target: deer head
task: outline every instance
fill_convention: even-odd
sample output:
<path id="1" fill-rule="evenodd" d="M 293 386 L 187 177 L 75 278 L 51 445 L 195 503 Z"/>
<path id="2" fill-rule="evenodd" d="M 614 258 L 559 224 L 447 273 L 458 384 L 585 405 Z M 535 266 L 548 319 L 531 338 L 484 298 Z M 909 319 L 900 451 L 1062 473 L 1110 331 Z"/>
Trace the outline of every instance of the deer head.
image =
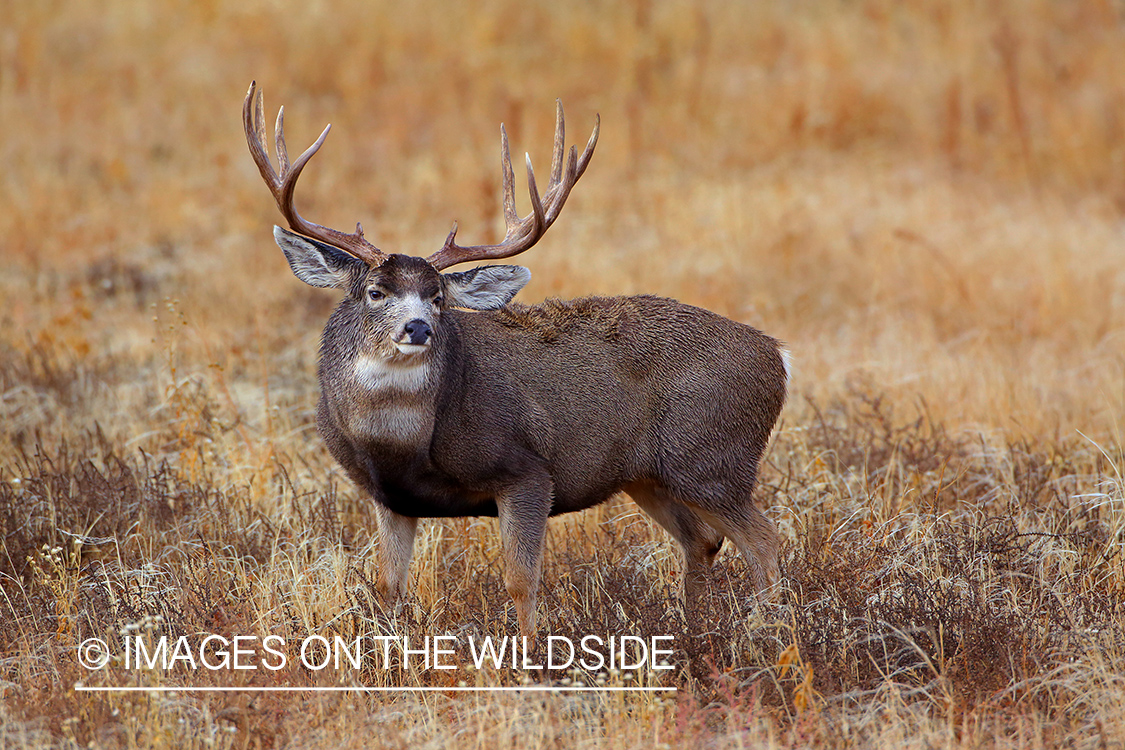
<path id="1" fill-rule="evenodd" d="M 544 197 L 539 195 L 529 155 L 526 161 L 532 213 L 522 218 L 516 213 L 514 179 L 506 130 L 500 125 L 506 233 L 499 244 L 466 246 L 456 244 L 456 222 L 440 249 L 425 259 L 386 253 L 365 239 L 361 224 L 350 234 L 308 221 L 297 212 L 294 203 L 295 187 L 302 170 L 327 139 L 330 125 L 294 163 L 289 161 L 284 134 L 284 107 L 279 110 L 274 131 L 278 168 L 275 172 L 267 153 L 262 94 L 252 82 L 244 102 L 243 119 L 249 150 L 291 231 L 275 226 L 274 235 L 296 277 L 313 286 L 338 288 L 347 292 L 352 303 L 365 311 L 373 343 L 380 355 L 390 359 L 409 358 L 429 351 L 442 310 L 448 306 L 479 310 L 496 309 L 508 303 L 530 279 L 530 271 L 520 266 L 485 266 L 458 273 L 439 273 L 453 265 L 473 261 L 511 257 L 532 247 L 556 220 L 570 192 L 587 167 L 598 138 L 600 120 L 596 120 L 594 130 L 581 157 L 573 145 L 565 159 L 564 115 L 558 102 L 551 175 Z"/>

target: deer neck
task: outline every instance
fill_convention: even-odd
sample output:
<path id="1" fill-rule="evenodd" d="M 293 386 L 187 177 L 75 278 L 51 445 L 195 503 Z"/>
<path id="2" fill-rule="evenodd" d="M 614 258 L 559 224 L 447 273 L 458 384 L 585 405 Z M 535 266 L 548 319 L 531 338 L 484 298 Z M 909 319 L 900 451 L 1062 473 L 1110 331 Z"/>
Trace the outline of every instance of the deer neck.
<path id="1" fill-rule="evenodd" d="M 323 337 L 319 370 L 321 389 L 338 423 L 352 440 L 363 443 L 384 445 L 398 452 L 427 451 L 432 436 L 438 387 L 443 369 L 444 349 L 438 341 L 424 354 L 405 355 L 375 339 L 361 325 L 353 326 L 349 336 L 340 336 L 330 321 Z"/>

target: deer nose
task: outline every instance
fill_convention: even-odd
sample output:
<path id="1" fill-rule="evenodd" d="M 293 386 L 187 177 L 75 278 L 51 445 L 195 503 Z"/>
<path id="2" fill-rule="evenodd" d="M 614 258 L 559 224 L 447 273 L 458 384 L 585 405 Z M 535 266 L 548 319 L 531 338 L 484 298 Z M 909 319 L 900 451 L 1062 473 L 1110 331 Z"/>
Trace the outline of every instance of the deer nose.
<path id="1" fill-rule="evenodd" d="M 404 327 L 404 333 L 408 338 L 410 344 L 417 345 L 426 344 L 432 335 L 432 330 L 429 324 L 425 321 L 421 319 L 415 319 L 408 322 Z"/>

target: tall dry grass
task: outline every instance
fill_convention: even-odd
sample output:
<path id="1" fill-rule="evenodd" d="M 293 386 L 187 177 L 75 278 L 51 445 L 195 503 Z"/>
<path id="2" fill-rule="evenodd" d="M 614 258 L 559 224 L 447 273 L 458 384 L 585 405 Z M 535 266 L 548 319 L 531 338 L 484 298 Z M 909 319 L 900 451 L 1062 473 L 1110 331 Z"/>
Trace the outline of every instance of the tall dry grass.
<path id="1" fill-rule="evenodd" d="M 201 746 L 526 744 L 610 746 L 1109 746 L 1122 743 L 1122 435 L 1125 406 L 1125 29 L 1117 2 L 594 3 L 579 7 L 497 0 L 479 4 L 200 2 L 9 3 L 0 7 L 0 462 L 3 525 L 0 737 L 5 745 Z M 738 560 L 725 557 L 715 574 L 711 632 L 686 631 L 669 612 L 679 567 L 674 546 L 625 500 L 552 523 L 544 599 L 552 633 L 655 627 L 677 634 L 677 699 L 503 696 L 354 697 L 221 695 L 97 696 L 75 693 L 77 641 L 162 617 L 166 632 L 463 632 L 508 632 L 513 618 L 499 582 L 495 529 L 483 520 L 428 523 L 416 549 L 409 608 L 388 614 L 371 597 L 373 519 L 333 467 L 312 427 L 316 339 L 334 299 L 293 279 L 267 231 L 279 219 L 245 149 L 238 109 L 250 79 L 265 88 L 267 108 L 284 103 L 293 149 L 334 123 L 328 143 L 301 179 L 300 210 L 318 222 L 346 228 L 359 219 L 382 248 L 422 255 L 434 250 L 455 218 L 465 239 L 492 239 L 500 226 L 497 122 L 544 169 L 557 96 L 579 141 L 599 111 L 604 134 L 591 167 L 547 238 L 521 260 L 534 274 L 522 298 L 654 292 L 711 308 L 786 339 L 795 353 L 795 386 L 767 464 L 760 499 L 785 533 L 787 587 L 775 609 L 748 608 Z M 360 672 L 347 679 L 370 685 L 387 676 Z M 107 684 L 134 677 L 111 668 Z"/>

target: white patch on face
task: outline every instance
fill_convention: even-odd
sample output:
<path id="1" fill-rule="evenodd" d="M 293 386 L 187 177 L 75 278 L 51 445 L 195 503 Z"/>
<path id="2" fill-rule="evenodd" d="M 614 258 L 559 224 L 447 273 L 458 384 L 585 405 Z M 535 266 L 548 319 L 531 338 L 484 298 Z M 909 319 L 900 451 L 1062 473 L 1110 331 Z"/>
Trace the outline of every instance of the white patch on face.
<path id="1" fill-rule="evenodd" d="M 433 319 L 434 309 L 431 302 L 422 300 L 418 294 L 411 294 L 404 297 L 394 303 L 393 311 L 402 322 L 394 336 L 393 343 L 402 354 L 413 354 L 428 350 L 432 342 L 432 336 L 423 344 L 410 344 L 410 335 L 406 333 L 405 327 L 408 322 L 415 320 L 425 321 L 432 329 L 435 321 Z"/>
<path id="2" fill-rule="evenodd" d="M 406 312 L 404 316 L 408 319 L 425 319 L 431 316 L 433 311 L 433 306 L 431 302 L 427 300 L 423 300 L 418 294 L 411 294 L 402 298 L 402 304 Z"/>
<path id="3" fill-rule="evenodd" d="M 394 342 L 395 347 L 401 354 L 408 355 L 420 354 L 429 350 L 431 345 L 428 340 L 426 344 L 415 344 Z"/>

